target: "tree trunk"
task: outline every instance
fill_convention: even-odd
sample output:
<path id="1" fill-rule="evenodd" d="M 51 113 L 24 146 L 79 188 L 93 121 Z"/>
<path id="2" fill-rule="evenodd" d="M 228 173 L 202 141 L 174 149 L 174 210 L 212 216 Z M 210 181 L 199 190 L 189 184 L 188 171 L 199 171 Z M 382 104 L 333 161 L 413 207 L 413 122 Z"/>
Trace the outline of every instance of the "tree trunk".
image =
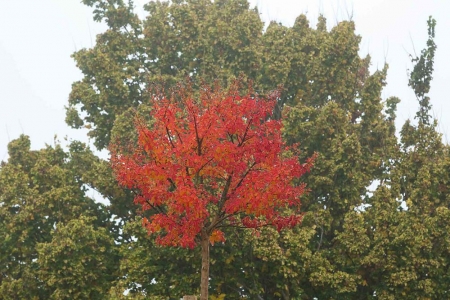
<path id="1" fill-rule="evenodd" d="M 200 300 L 208 300 L 209 275 L 209 236 L 206 232 L 202 232 L 201 241 L 202 266 L 201 269 L 201 293 Z"/>

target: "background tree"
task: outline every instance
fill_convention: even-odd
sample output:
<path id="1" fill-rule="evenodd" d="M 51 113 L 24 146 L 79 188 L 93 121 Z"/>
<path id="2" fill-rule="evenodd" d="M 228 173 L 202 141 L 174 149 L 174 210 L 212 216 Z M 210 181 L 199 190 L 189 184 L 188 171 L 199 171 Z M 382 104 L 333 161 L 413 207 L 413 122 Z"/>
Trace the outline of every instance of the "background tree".
<path id="1" fill-rule="evenodd" d="M 373 181 L 384 179 L 389 171 L 389 160 L 395 152 L 396 139 L 394 133 L 395 105 L 398 99 L 388 99 L 385 106 L 381 98 L 381 92 L 385 82 L 387 66 L 371 75 L 369 71 L 370 57 L 360 58 L 358 54 L 360 39 L 354 32 L 354 24 L 350 22 L 341 22 L 330 31 L 327 31 L 324 18 L 320 17 L 316 29 L 310 28 L 305 17 L 300 16 L 292 28 L 289 44 L 295 46 L 291 63 L 295 63 L 298 67 L 291 71 L 299 79 L 291 83 L 297 90 L 295 97 L 286 99 L 289 108 L 283 117 L 284 126 L 284 138 L 289 143 L 301 142 L 301 159 L 314 151 L 318 152 L 318 160 L 311 172 L 304 177 L 312 191 L 305 199 L 302 209 L 306 212 L 302 226 L 295 235 L 291 234 L 291 239 L 301 236 L 307 237 L 308 251 L 303 250 L 305 255 L 293 254 L 288 245 L 295 245 L 296 241 L 288 241 L 286 236 L 276 236 L 271 245 L 267 243 L 265 249 L 270 253 L 280 247 L 283 253 L 287 253 L 284 258 L 297 266 L 303 272 L 282 274 L 292 279 L 283 290 L 292 296 L 306 299 L 335 297 L 337 293 L 344 293 L 356 290 L 355 274 L 347 270 L 348 262 L 342 265 L 339 254 L 335 252 L 336 246 L 336 235 L 343 230 L 345 213 L 367 202 L 366 196 Z M 284 281 L 280 275 L 266 272 L 264 278 L 271 278 L 273 285 L 281 285 Z M 269 256 L 260 251 L 261 258 L 270 261 Z M 274 262 L 273 268 L 278 264 L 279 256 Z"/>
<path id="2" fill-rule="evenodd" d="M 22 135 L 19 139 L 11 141 L 8 146 L 9 160 L 1 163 L 0 172 L 0 237 L 2 241 L 0 251 L 0 293 L 4 299 L 49 299 L 54 291 L 53 286 L 40 276 L 41 258 L 38 251 L 38 244 L 54 242 L 55 236 L 52 232 L 83 214 L 96 219 L 92 223 L 109 233 L 109 223 L 101 205 L 97 204 L 90 198 L 85 196 L 85 190 L 79 174 L 72 164 L 70 152 L 66 152 L 58 145 L 37 151 L 30 151 L 30 138 Z M 108 260 L 108 268 L 112 271 L 117 267 L 117 261 Z M 85 272 L 95 272 L 92 266 L 85 266 Z M 87 282 L 89 278 L 78 278 L 78 282 Z M 75 285 L 66 284 L 67 289 L 76 289 Z M 114 278 L 108 277 L 107 281 L 111 284 Z M 76 270 L 73 269 L 72 278 L 76 277 Z M 110 276 L 115 273 L 110 271 Z"/>
<path id="3" fill-rule="evenodd" d="M 125 72 L 131 64 L 141 65 L 141 72 L 149 74 L 149 81 L 141 76 L 131 76 L 137 86 L 147 93 L 148 82 L 162 79 L 169 85 L 189 75 L 195 78 L 208 75 L 205 79 L 218 78 L 226 85 L 227 78 L 237 77 L 241 71 L 255 81 L 255 88 L 260 94 L 275 89 L 280 84 L 284 85 L 279 101 L 294 106 L 299 103 L 299 108 L 306 105 L 312 109 L 304 116 L 306 121 L 323 106 L 330 102 L 336 102 L 340 120 L 331 127 L 326 119 L 321 120 L 324 132 L 346 126 L 335 139 L 334 151 L 342 144 L 341 138 L 350 133 L 346 149 L 351 149 L 364 134 L 357 132 L 360 115 L 366 114 L 365 131 L 372 132 L 371 124 L 378 124 L 379 136 L 392 134 L 392 129 L 383 127 L 385 117 L 379 112 L 384 108 L 380 102 L 380 95 L 385 75 L 385 70 L 372 79 L 371 87 L 365 88 L 364 105 L 360 103 L 362 89 L 369 77 L 369 59 L 360 59 L 358 55 L 359 37 L 354 34 L 353 22 L 342 22 L 329 33 L 326 28 L 325 20 L 322 16 L 316 29 L 311 28 L 305 16 L 300 16 L 291 29 L 273 22 L 264 33 L 256 11 L 249 9 L 247 1 L 194 1 L 166 3 L 151 3 L 145 8 L 150 12 L 145 22 L 137 22 L 129 5 L 120 2 L 110 5 L 100 1 L 90 1 L 86 4 L 97 7 L 96 18 L 105 20 L 110 28 L 108 32 L 99 36 L 95 49 L 79 51 L 74 57 L 85 75 L 83 81 L 74 85 L 68 112 L 68 123 L 74 115 L 77 106 L 88 113 L 84 119 L 87 126 L 97 126 L 96 145 L 102 148 L 109 142 L 114 117 L 118 120 L 115 132 L 127 132 L 129 117 L 115 117 L 131 106 L 139 106 L 148 95 L 134 96 Z M 341 158 L 334 157 L 328 143 L 322 145 L 322 133 L 317 129 L 317 136 L 303 148 L 310 152 L 325 150 L 323 156 L 329 155 L 328 166 L 323 168 L 322 173 L 330 172 L 328 186 L 324 185 L 325 176 L 314 199 L 321 199 L 327 188 L 335 183 L 340 171 L 331 169 L 336 159 L 342 161 L 341 166 L 349 170 L 360 163 L 371 162 L 372 149 L 381 149 L 368 144 L 379 141 L 378 137 L 371 133 L 370 140 L 363 142 L 364 160 L 359 153 L 352 156 L 353 162 L 346 167 L 346 153 L 340 149 Z M 365 189 L 372 178 L 362 172 L 350 176 L 359 183 L 353 186 L 352 200 L 335 198 L 333 208 L 313 214 L 311 225 L 316 227 L 318 239 L 311 243 L 311 249 L 316 249 L 321 233 L 332 233 L 318 215 L 332 211 L 338 224 L 342 212 L 355 203 L 360 203 L 360 195 L 365 195 Z M 286 136 L 289 142 L 302 141 L 309 133 L 302 129 L 299 135 L 290 124 L 300 124 L 293 111 L 286 115 Z M 259 291 L 262 287 L 253 280 L 249 282 L 234 283 L 227 293 L 234 293 L 236 289 L 241 290 L 243 285 Z M 113 207 L 127 207 L 131 201 L 122 197 L 115 197 L 111 199 Z M 123 93 L 122 101 L 115 101 L 110 82 L 115 82 Z M 100 63 L 105 56 L 110 57 L 107 64 L 114 64 L 114 72 L 106 70 Z M 133 39 L 132 46 L 120 40 L 124 38 Z M 127 49 L 119 51 L 110 45 L 118 45 Z M 224 30 L 234 33 L 230 35 L 217 34 Z M 247 273 L 254 272 L 255 265 L 251 265 Z M 328 106 L 322 115 L 329 117 Z M 135 45 L 145 45 L 138 52 Z M 339 186 L 333 195 L 340 195 Z M 101 119 L 110 120 L 107 126 Z M 235 267 L 242 266 L 234 259 Z M 122 213 L 118 210 L 116 214 L 122 218 Z M 322 244 L 332 239 L 322 239 Z M 132 207 L 123 211 L 134 211 Z M 246 62 L 241 64 L 235 63 L 242 60 Z M 213 54 L 220 49 L 220 55 Z M 98 114 L 104 108 L 106 113 Z M 220 24 L 213 27 L 207 24 Z M 227 20 L 225 29 L 223 20 Z M 97 78 L 106 78 L 102 82 Z M 226 57 L 235 58 L 229 61 Z M 238 51 L 232 49 L 247 49 Z"/>
<path id="4" fill-rule="evenodd" d="M 52 292 L 49 299 L 108 299 L 108 292 L 117 276 L 114 268 L 118 265 L 113 262 L 118 261 L 117 251 L 114 246 L 114 239 L 107 229 L 95 226 L 95 220 L 91 217 L 80 216 L 79 218 L 70 220 L 67 224 L 60 224 L 52 233 L 52 241 L 45 243 L 41 243 L 37 245 L 39 270 L 38 271 L 39 277 L 47 286 L 51 287 Z"/>
<path id="5" fill-rule="evenodd" d="M 291 28 L 272 22 L 265 31 L 256 11 L 251 9 L 246 1 L 173 1 L 169 3 L 152 2 L 146 8 L 149 16 L 142 22 L 133 12 L 132 4 L 119 1 L 84 1 L 95 9 L 95 19 L 106 22 L 109 29 L 98 37 L 96 46 L 75 53 L 74 57 L 85 78 L 74 84 L 67 111 L 67 123 L 75 127 L 88 126 L 99 150 L 107 146 L 113 134 L 127 140 L 133 126 L 130 116 L 133 107 L 142 112 L 149 108 L 142 105 L 150 96 L 148 87 L 161 80 L 168 86 L 191 75 L 197 88 L 202 76 L 210 76 L 206 80 L 220 79 L 224 86 L 241 72 L 254 81 L 255 90 L 263 94 L 284 85 L 278 101 L 291 107 L 283 112 L 284 138 L 289 143 L 302 142 L 301 160 L 316 150 L 319 154 L 318 162 L 312 172 L 304 177 L 313 192 L 303 200 L 304 219 L 302 227 L 280 233 L 269 231 L 258 238 L 244 232 L 227 231 L 227 244 L 213 247 L 210 254 L 216 258 L 211 267 L 211 292 L 217 295 L 224 294 L 231 298 L 245 296 L 258 299 L 301 298 L 307 299 L 341 297 L 352 299 L 379 297 L 405 297 L 402 292 L 411 295 L 426 286 L 434 286 L 433 292 L 423 297 L 437 297 L 445 293 L 447 263 L 443 256 L 446 250 L 445 207 L 447 184 L 447 146 L 443 144 L 432 119 L 423 119 L 422 126 L 411 121 L 402 128 L 401 141 L 397 141 L 394 123 L 397 98 L 382 99 L 381 92 L 385 84 L 387 66 L 373 73 L 369 71 L 370 57 L 362 58 L 358 55 L 360 39 L 355 33 L 355 23 L 344 21 L 327 30 L 325 18 L 320 17 L 317 26 L 310 26 L 306 16 L 300 15 Z M 180 281 L 195 282 L 196 278 L 184 274 L 173 280 L 160 277 L 155 285 L 148 284 L 148 278 L 157 278 L 159 258 L 166 257 L 172 261 L 177 252 L 155 247 L 152 239 L 136 233 L 138 240 L 131 241 L 132 229 L 139 227 L 130 223 L 127 231 L 121 231 L 123 266 L 143 288 L 127 282 L 137 292 L 154 291 L 156 295 L 184 293 Z M 124 224 L 134 220 L 137 207 L 132 205 L 132 192 L 117 188 L 107 163 L 85 152 L 79 156 L 85 164 L 83 179 L 111 200 L 110 212 Z M 415 62 L 424 72 L 413 72 L 411 85 L 420 95 L 422 115 L 429 115 L 430 100 L 426 98 L 431 80 L 433 47 L 427 49 Z M 185 260 L 177 259 L 178 267 L 187 273 L 196 268 L 189 255 Z M 149 272 L 139 268 L 126 257 L 141 257 Z M 408 212 L 401 213 L 400 199 L 409 199 L 418 205 L 407 204 Z M 157 255 L 144 258 L 139 252 L 150 245 Z M 420 264 L 434 267 L 417 271 Z M 419 213 L 423 207 L 433 218 Z M 410 235 L 421 239 L 414 242 Z"/>
<path id="6" fill-rule="evenodd" d="M 380 182 L 373 196 L 368 199 L 371 206 L 362 211 L 348 212 L 345 217 L 346 222 L 344 230 L 337 237 L 337 248 L 343 258 L 341 269 L 345 266 L 355 274 L 358 295 L 364 295 L 368 298 L 375 296 L 385 299 L 417 299 L 417 297 L 427 299 L 439 299 L 448 293 L 446 286 L 449 282 L 446 274 L 448 266 L 447 255 L 449 237 L 446 231 L 448 226 L 445 222 L 448 218 L 448 199 L 446 191 L 448 184 L 448 146 L 443 144 L 441 136 L 436 130 L 437 121 L 430 118 L 430 99 L 426 100 L 430 85 L 435 47 L 433 40 L 435 21 L 429 18 L 429 38 L 426 49 L 422 51 L 421 57 L 412 59 L 414 65 L 410 83 L 412 87 L 421 85 L 420 94 L 416 89 L 416 95 L 419 102 L 419 109 L 416 116 L 417 124 L 413 126 L 411 121 L 407 121 L 400 132 L 401 138 L 397 153 L 391 156 L 390 170 L 387 179 Z"/>
<path id="7" fill-rule="evenodd" d="M 74 128 L 86 127 L 90 128 L 89 136 L 93 138 L 97 149 L 106 149 L 110 140 L 110 133 L 116 117 L 129 108 L 145 103 L 150 97 L 147 91 L 148 83 L 164 81 L 169 85 L 184 80 L 186 76 L 200 77 L 210 83 L 218 79 L 225 82 L 236 77 L 242 71 L 250 78 L 255 78 L 260 64 L 259 44 L 258 40 L 262 33 L 263 25 L 256 10 L 250 10 L 247 0 L 220 1 L 198 0 L 194 1 L 150 2 L 144 7 L 149 16 L 142 22 L 133 12 L 133 5 L 131 1 L 127 3 L 121 0 L 108 1 L 100 0 L 86 0 L 82 2 L 94 8 L 94 20 L 105 21 L 109 28 L 106 32 L 97 36 L 97 42 L 94 48 L 79 50 L 73 56 L 84 76 L 81 81 L 74 83 L 69 99 L 66 122 Z M 80 118 L 80 109 L 86 112 L 86 117 Z"/>

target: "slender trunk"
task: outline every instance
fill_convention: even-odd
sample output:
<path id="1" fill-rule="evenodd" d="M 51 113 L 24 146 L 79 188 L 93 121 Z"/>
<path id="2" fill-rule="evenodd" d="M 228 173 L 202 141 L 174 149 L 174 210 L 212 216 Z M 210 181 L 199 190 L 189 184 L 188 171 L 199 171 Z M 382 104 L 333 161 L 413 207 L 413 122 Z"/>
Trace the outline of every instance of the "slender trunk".
<path id="1" fill-rule="evenodd" d="M 209 236 L 206 232 L 202 232 L 201 247 L 202 258 L 201 277 L 201 293 L 200 300 L 208 300 L 209 275 L 209 241 Z"/>

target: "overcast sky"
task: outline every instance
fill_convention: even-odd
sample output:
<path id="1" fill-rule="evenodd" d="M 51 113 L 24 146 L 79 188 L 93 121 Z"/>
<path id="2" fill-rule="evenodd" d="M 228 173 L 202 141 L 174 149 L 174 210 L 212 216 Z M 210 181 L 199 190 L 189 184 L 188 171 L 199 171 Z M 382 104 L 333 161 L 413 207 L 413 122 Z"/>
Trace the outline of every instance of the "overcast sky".
<path id="1" fill-rule="evenodd" d="M 104 26 L 93 21 L 90 9 L 81 4 L 79 0 L 0 0 L 0 160 L 6 159 L 8 142 L 23 133 L 30 135 L 33 149 L 43 148 L 45 144 L 53 144 L 55 133 L 62 142 L 66 135 L 71 139 L 87 141 L 86 132 L 82 130 L 72 130 L 64 122 L 67 99 L 74 81 L 81 79 L 81 75 L 70 55 L 75 51 L 85 47 L 91 47 L 95 41 L 95 35 L 105 30 Z M 450 53 L 450 0 L 355 0 L 351 1 L 325 0 L 250 0 L 252 6 L 257 5 L 264 21 L 275 20 L 291 27 L 298 14 L 305 13 L 309 17 L 311 24 L 316 25 L 317 16 L 321 13 L 327 17 L 329 29 L 339 21 L 351 18 L 355 21 L 357 33 L 362 36 L 360 55 L 370 54 L 373 58 L 372 70 L 382 67 L 385 61 L 389 64 L 388 85 L 383 93 L 383 98 L 396 95 L 403 100 L 399 106 L 397 125 L 401 125 L 408 118 L 413 118 L 417 108 L 417 102 L 412 92 L 408 87 L 407 69 L 411 67 L 408 53 L 419 53 L 424 46 L 427 38 L 427 19 L 430 14 L 437 20 L 436 37 L 437 51 L 434 76 L 431 93 L 433 112 L 440 121 L 440 130 L 445 134 L 450 132 L 450 104 L 446 97 L 445 89 L 450 77 L 450 59 L 445 55 Z M 137 12 L 142 16 L 144 12 L 141 7 L 146 0 L 135 0 Z"/>

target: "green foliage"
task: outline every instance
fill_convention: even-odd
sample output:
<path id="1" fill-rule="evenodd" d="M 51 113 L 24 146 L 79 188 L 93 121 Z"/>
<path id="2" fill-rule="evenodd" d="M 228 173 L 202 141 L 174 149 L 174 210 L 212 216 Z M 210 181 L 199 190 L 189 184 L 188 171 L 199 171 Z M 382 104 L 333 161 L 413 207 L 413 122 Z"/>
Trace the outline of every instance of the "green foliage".
<path id="1" fill-rule="evenodd" d="M 299 16 L 291 28 L 272 21 L 264 32 L 257 10 L 249 8 L 247 0 L 193 0 L 150 3 L 146 5 L 147 18 L 141 21 L 133 11 L 133 3 L 120 0 L 84 0 L 85 4 L 94 8 L 94 20 L 106 22 L 108 30 L 98 36 L 94 48 L 77 51 L 73 56 L 84 77 L 73 85 L 67 109 L 67 123 L 74 128 L 87 127 L 97 149 L 105 149 L 112 138 L 124 145 L 135 142 L 134 115 L 148 116 L 147 100 L 157 87 L 164 89 L 190 76 L 195 86 L 217 80 L 224 86 L 238 75 L 252 81 L 255 92 L 265 94 L 279 88 L 279 106 L 275 116 L 284 118 L 284 139 L 291 144 L 301 141 L 301 162 L 315 151 L 319 153 L 314 169 L 305 178 L 311 192 L 302 199 L 303 222 L 300 227 L 280 232 L 267 228 L 257 235 L 252 231 L 239 232 L 228 228 L 226 244 L 216 244 L 211 249 L 210 294 L 217 299 L 369 299 L 447 299 L 450 283 L 450 149 L 436 129 L 438 122 L 430 117 L 431 101 L 429 97 L 435 51 L 435 19 L 428 19 L 428 43 L 418 57 L 413 56 L 409 85 L 415 93 L 420 106 L 415 119 L 406 121 L 397 140 L 395 122 L 398 97 L 382 99 L 388 67 L 370 73 L 370 57 L 361 58 L 358 54 L 360 41 L 353 22 L 344 21 L 329 29 L 322 15 L 314 29 L 304 15 Z M 9 160 L 0 164 L 0 292 L 1 299 L 103 299 L 172 299 L 187 294 L 198 294 L 199 264 L 195 252 L 181 249 L 161 248 L 142 230 L 140 213 L 133 203 L 133 191 L 119 189 L 107 161 L 100 159 L 82 143 L 72 142 L 67 153 L 58 145 L 31 152 L 29 138 L 22 136 L 9 144 Z M 86 186 L 97 189 L 112 205 L 102 206 L 85 196 Z"/>
<path id="2" fill-rule="evenodd" d="M 422 83 L 421 89 L 414 89 L 420 106 L 417 116 L 418 124 L 414 125 L 408 119 L 401 131 L 401 141 L 398 154 L 392 157 L 393 162 L 386 180 L 381 182 L 370 200 L 371 207 L 362 212 L 347 212 L 345 219 L 344 231 L 338 234 L 337 239 L 341 257 L 345 257 L 350 261 L 341 263 L 343 267 L 351 266 L 359 282 L 357 289 L 358 294 L 375 295 L 384 299 L 439 299 L 447 297 L 449 280 L 448 272 L 449 260 L 449 238 L 448 233 L 449 199 L 447 191 L 449 180 L 449 147 L 442 143 L 441 135 L 436 131 L 437 121 L 431 120 L 429 113 L 430 105 L 426 100 L 429 89 L 433 60 L 434 50 L 423 50 L 421 57 L 416 60 L 410 82 Z M 430 32 L 434 32 L 434 20 L 429 19 Z M 431 36 L 427 44 L 431 48 L 435 47 Z M 427 59 L 431 59 L 427 64 L 420 63 Z"/>
<path id="3" fill-rule="evenodd" d="M 303 226 L 315 231 L 307 242 L 312 255 L 310 259 L 297 261 L 298 265 L 303 266 L 304 272 L 300 286 L 303 288 L 302 298 L 309 299 L 315 297 L 322 298 L 349 297 L 358 290 L 358 275 L 353 272 L 349 260 L 343 258 L 337 245 L 338 237 L 347 229 L 346 213 L 351 212 L 357 207 L 371 203 L 367 188 L 376 180 L 386 180 L 392 167 L 392 159 L 397 153 L 397 141 L 394 133 L 395 107 L 398 100 L 394 98 L 387 100 L 389 104 L 386 108 L 381 98 L 381 91 L 385 84 L 387 66 L 373 74 L 369 74 L 370 57 L 360 58 L 358 54 L 360 38 L 354 34 L 354 25 L 350 22 L 342 22 L 329 32 L 325 30 L 324 20 L 320 17 L 317 31 L 300 25 L 305 39 L 300 45 L 310 45 L 302 51 L 309 55 L 304 59 L 302 73 L 304 85 L 299 86 L 297 95 L 285 111 L 284 122 L 284 138 L 291 143 L 301 142 L 302 156 L 306 156 L 316 150 L 319 154 L 316 163 L 310 174 L 306 176 L 307 185 L 311 193 L 303 198 L 302 207 L 306 213 Z M 297 23 L 304 24 L 303 18 L 298 18 Z M 292 285 L 291 290 L 299 290 Z"/>
<path id="4" fill-rule="evenodd" d="M 430 16 L 428 22 L 428 35 L 427 48 L 422 51 L 420 57 L 410 57 L 414 65 L 413 70 L 410 75 L 409 85 L 414 91 L 418 100 L 419 100 L 420 109 L 415 116 L 420 119 L 420 121 L 426 124 L 429 117 L 428 113 L 431 108 L 430 102 L 430 98 L 426 96 L 430 89 L 432 77 L 435 52 L 437 48 L 434 42 L 436 21 Z"/>
<path id="5" fill-rule="evenodd" d="M 70 94 L 66 120 L 69 125 L 75 128 L 86 127 L 90 129 L 89 136 L 95 139 L 96 148 L 102 149 L 107 147 L 115 119 L 129 108 L 138 106 L 149 99 L 149 83 L 162 81 L 169 86 L 189 76 L 195 78 L 200 77 L 210 82 L 217 79 L 226 82 L 236 77 L 242 72 L 250 78 L 257 78 L 261 58 L 259 43 L 263 26 L 255 9 L 251 11 L 246 0 L 221 1 L 197 0 L 165 2 L 150 2 L 145 7 L 149 17 L 142 22 L 132 11 L 132 3 L 126 4 L 122 1 L 84 1 L 87 5 L 95 7 L 95 17 L 97 21 L 105 20 L 109 27 L 105 33 L 98 35 L 95 48 L 79 50 L 73 56 L 84 76 L 82 80 L 74 83 Z M 85 117 L 81 116 L 80 111 L 85 112 Z"/>
<path id="6" fill-rule="evenodd" d="M 90 217 L 80 216 L 79 218 L 73 219 L 66 224 L 57 225 L 52 234 L 52 238 L 51 242 L 37 244 L 39 270 L 38 273 L 41 280 L 52 289 L 52 293 L 49 299 L 107 299 L 107 293 L 110 289 L 111 283 L 115 279 L 114 260 L 118 260 L 118 256 L 115 252 L 114 241 L 113 237 L 109 234 L 106 228 L 99 228 L 94 225 L 95 218 Z"/>
<path id="7" fill-rule="evenodd" d="M 130 296 L 136 297 L 140 295 L 153 296 L 162 296 L 172 298 L 176 298 L 186 294 L 198 294 L 200 275 L 198 271 L 200 268 L 200 260 L 195 258 L 199 256 L 199 251 L 192 251 L 181 248 L 163 247 L 156 244 L 153 238 L 149 237 L 147 232 L 142 226 L 142 219 L 137 217 L 136 219 L 127 223 L 124 229 L 126 233 L 133 234 L 133 241 L 122 245 L 120 249 L 120 253 L 122 257 L 120 264 L 121 273 L 123 276 L 120 283 L 123 291 L 128 289 Z"/>
<path id="8" fill-rule="evenodd" d="M 53 148 L 49 146 L 39 151 L 30 151 L 30 139 L 23 135 L 18 139 L 13 141 L 8 145 L 9 161 L 1 163 L 0 174 L 0 238 L 2 242 L 0 248 L 0 293 L 4 299 L 48 299 L 53 292 L 53 288 L 44 280 L 39 277 L 40 262 L 37 247 L 38 243 L 51 243 L 55 237 L 52 233 L 55 227 L 62 226 L 83 214 L 87 216 L 96 217 L 95 226 L 109 226 L 101 207 L 85 195 L 85 189 L 77 171 L 73 167 L 71 153 L 65 153 L 58 144 Z"/>
<path id="9" fill-rule="evenodd" d="M 115 221 L 109 224 L 111 232 L 114 232 L 114 236 L 117 241 L 123 239 L 127 240 L 131 237 L 120 233 L 123 225 L 127 220 L 134 218 L 137 208 L 133 203 L 133 196 L 131 191 L 124 190 L 119 187 L 110 167 L 109 162 L 99 158 L 88 148 L 82 143 L 75 141 L 69 145 L 71 156 L 70 167 L 77 171 L 80 181 L 99 192 L 105 199 L 110 201 L 110 205 L 101 210 Z"/>
<path id="10" fill-rule="evenodd" d="M 259 238 L 252 232 L 236 233 L 231 230 L 226 245 L 216 245 L 210 250 L 212 259 L 210 289 L 214 297 L 239 298 L 243 296 L 261 299 L 349 299 L 446 298 L 448 239 L 445 223 L 448 217 L 448 151 L 429 116 L 430 103 L 428 96 L 436 47 L 433 41 L 435 20 L 429 19 L 429 41 L 421 56 L 412 59 L 414 66 L 409 84 L 416 93 L 420 106 L 417 126 L 408 121 L 402 129 L 399 143 L 395 134 L 396 107 L 400 100 L 394 96 L 382 101 L 381 92 L 386 83 L 387 66 L 373 73 L 369 72 L 370 57 L 361 58 L 358 54 L 360 40 L 353 22 L 345 21 L 328 30 L 325 17 L 320 16 L 316 28 L 312 28 L 304 15 L 299 16 L 291 28 L 272 22 L 265 31 L 257 13 L 243 0 L 223 1 L 195 0 L 149 3 L 146 7 L 149 16 L 142 22 L 131 11 L 132 4 L 119 1 L 109 2 L 96 0 L 85 3 L 94 7 L 96 20 L 105 20 L 110 28 L 98 37 L 96 47 L 75 52 L 74 57 L 85 78 L 74 84 L 67 110 L 67 122 L 74 127 L 87 126 L 99 149 L 106 148 L 112 136 L 125 145 L 136 140 L 131 121 L 136 113 L 147 112 L 150 108 L 144 105 L 157 82 L 164 89 L 189 76 L 196 87 L 201 80 L 208 82 L 218 80 L 224 86 L 238 75 L 253 81 L 254 91 L 263 95 L 279 88 L 279 105 L 274 117 L 283 117 L 285 141 L 292 144 L 301 141 L 301 161 L 317 150 L 319 154 L 314 169 L 305 177 L 311 193 L 303 199 L 302 208 L 305 213 L 302 227 L 279 233 L 266 229 Z M 129 192 L 112 189 L 113 179 L 103 163 L 85 152 L 85 180 L 105 193 L 111 201 L 111 209 L 127 224 L 123 236 L 121 268 L 124 276 L 111 293 L 131 288 L 131 295 L 142 297 L 172 297 L 195 292 L 197 263 L 191 253 L 158 248 L 140 229 L 140 223 L 133 220 L 136 211 L 131 202 Z"/>

